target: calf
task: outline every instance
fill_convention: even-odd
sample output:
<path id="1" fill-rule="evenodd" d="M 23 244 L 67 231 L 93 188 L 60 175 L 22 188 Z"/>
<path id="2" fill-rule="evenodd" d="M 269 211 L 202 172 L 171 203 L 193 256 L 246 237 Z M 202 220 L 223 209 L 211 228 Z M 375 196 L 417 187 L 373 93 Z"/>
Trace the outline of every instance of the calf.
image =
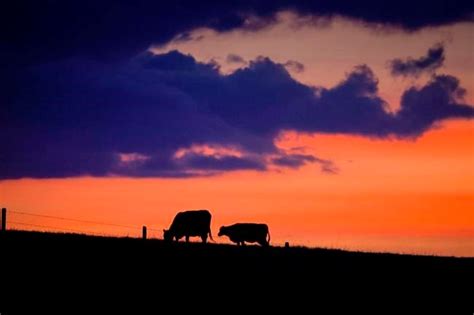
<path id="1" fill-rule="evenodd" d="M 240 245 L 245 245 L 245 242 L 253 243 L 257 242 L 262 246 L 269 246 L 270 236 L 268 227 L 266 224 L 246 223 L 238 223 L 233 225 L 227 226 L 222 226 L 219 231 L 218 236 L 222 236 L 224 235 L 228 236 L 231 241 Z"/>

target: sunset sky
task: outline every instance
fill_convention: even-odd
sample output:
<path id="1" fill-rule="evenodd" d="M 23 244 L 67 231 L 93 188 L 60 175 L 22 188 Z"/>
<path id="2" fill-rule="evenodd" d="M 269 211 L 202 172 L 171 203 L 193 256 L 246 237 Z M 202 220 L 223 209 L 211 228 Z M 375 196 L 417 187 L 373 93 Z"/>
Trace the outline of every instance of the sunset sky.
<path id="1" fill-rule="evenodd" d="M 371 251 L 464 256 L 474 256 L 474 9 L 470 1 L 284 1 L 129 1 L 33 1 L 7 7 L 0 14 L 0 56 L 4 61 L 0 75 L 0 206 L 9 209 L 9 228 L 75 230 L 104 234 L 139 236 L 142 224 L 152 228 L 150 236 L 162 238 L 161 230 L 168 227 L 177 211 L 188 209 L 209 209 L 213 215 L 212 229 L 216 242 L 228 242 L 216 236 L 220 226 L 240 222 L 260 222 L 269 224 L 272 243 Z M 20 212 L 126 225 L 137 229 L 99 225 L 14 213 Z"/>

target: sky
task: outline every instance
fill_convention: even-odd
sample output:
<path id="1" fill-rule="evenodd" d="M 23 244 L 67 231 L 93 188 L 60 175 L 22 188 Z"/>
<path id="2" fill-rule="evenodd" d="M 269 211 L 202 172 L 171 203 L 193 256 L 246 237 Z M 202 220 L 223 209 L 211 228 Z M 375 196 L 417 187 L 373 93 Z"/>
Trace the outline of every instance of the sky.
<path id="1" fill-rule="evenodd" d="M 41 226 L 117 235 L 139 235 L 141 225 L 152 227 L 151 237 L 159 237 L 178 211 L 189 209 L 209 209 L 213 215 L 212 228 L 217 242 L 228 242 L 216 236 L 219 226 L 242 222 L 260 222 L 269 224 L 272 243 L 386 252 L 465 256 L 474 256 L 474 94 L 473 4 L 466 1 L 359 1 L 356 5 L 341 1 L 241 1 L 230 3 L 215 1 L 191 2 L 118 1 L 105 0 L 98 4 L 91 1 L 29 1 L 7 4 L 0 14 L 0 57 L 4 59 L 0 78 L 3 88 L 0 98 L 0 206 L 8 208 L 12 228 L 37 229 Z M 139 227 L 130 229 L 24 215 L 17 212 L 73 218 Z"/>

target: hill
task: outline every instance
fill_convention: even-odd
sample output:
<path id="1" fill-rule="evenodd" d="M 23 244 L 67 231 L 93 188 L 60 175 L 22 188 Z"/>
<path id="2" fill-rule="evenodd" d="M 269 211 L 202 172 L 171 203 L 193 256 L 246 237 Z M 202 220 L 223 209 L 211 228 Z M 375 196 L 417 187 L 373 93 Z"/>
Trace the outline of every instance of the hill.
<path id="1" fill-rule="evenodd" d="M 456 305 L 460 307 L 472 307 L 469 291 L 474 279 L 474 258 L 464 258 L 368 253 L 298 247 L 290 248 L 275 247 L 263 248 L 256 246 L 239 247 L 231 245 L 191 243 L 166 243 L 160 240 L 146 240 L 127 238 L 97 237 L 73 234 L 9 231 L 0 235 L 1 263 L 2 274 L 3 304 L 10 307 L 19 305 L 13 301 L 60 299 L 73 303 L 99 301 L 112 297 L 112 303 L 120 303 L 128 300 L 143 299 L 141 305 L 149 303 L 163 305 L 177 298 L 187 302 L 189 298 L 212 298 L 218 301 L 232 301 L 238 305 L 252 298 L 254 302 L 267 301 L 267 295 L 271 297 L 280 303 L 293 301 L 320 302 L 327 298 L 336 298 L 342 302 L 349 298 L 369 302 L 373 299 L 387 301 L 393 299 L 399 303 L 425 302 Z"/>

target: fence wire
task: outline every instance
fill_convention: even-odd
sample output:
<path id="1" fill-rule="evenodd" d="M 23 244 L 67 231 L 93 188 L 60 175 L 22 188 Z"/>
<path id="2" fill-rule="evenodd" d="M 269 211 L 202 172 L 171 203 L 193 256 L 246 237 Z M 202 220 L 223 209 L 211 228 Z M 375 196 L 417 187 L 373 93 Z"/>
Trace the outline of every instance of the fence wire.
<path id="1" fill-rule="evenodd" d="M 132 234 L 138 233 L 142 230 L 143 226 L 136 226 L 120 224 L 109 222 L 82 219 L 69 217 L 57 216 L 46 214 L 40 214 L 29 211 L 12 210 L 8 210 L 7 215 L 8 216 L 12 214 L 29 217 L 27 216 L 46 219 L 66 221 L 87 224 L 99 226 L 105 226 L 126 229 L 132 230 L 135 232 Z M 94 232 L 80 229 L 65 227 L 61 227 L 43 224 L 39 224 L 14 220 L 12 221 L 8 219 L 7 222 L 8 225 L 29 227 L 34 228 L 38 228 L 61 232 L 65 231 L 70 232 L 78 233 L 87 235 L 108 236 L 118 236 L 118 234 L 111 234 L 98 232 Z M 158 232 L 162 231 L 161 229 L 151 228 L 147 227 L 147 231 L 153 231 Z M 129 234 L 125 235 L 129 237 Z"/>

